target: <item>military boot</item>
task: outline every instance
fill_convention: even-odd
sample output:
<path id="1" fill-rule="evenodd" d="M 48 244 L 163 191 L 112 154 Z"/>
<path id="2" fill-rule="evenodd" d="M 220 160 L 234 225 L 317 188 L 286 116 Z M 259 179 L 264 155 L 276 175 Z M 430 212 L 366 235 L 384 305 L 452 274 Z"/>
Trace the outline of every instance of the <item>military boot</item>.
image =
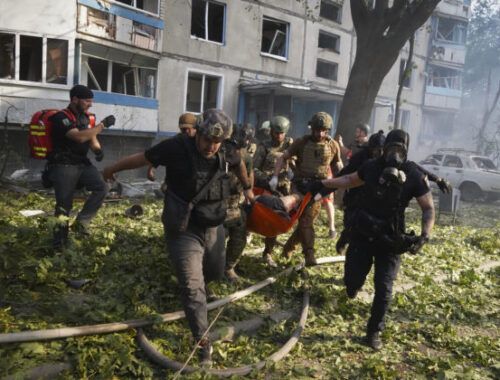
<path id="1" fill-rule="evenodd" d="M 200 367 L 210 367 L 212 364 L 212 360 L 211 355 L 213 351 L 213 347 L 207 339 L 203 339 L 199 344 L 198 355 L 199 363 Z"/>
<path id="2" fill-rule="evenodd" d="M 380 339 L 378 330 L 377 332 L 368 332 L 365 338 L 365 344 L 375 350 L 379 350 L 381 349 L 383 345 Z"/>
<path id="3" fill-rule="evenodd" d="M 271 267 L 276 268 L 277 266 L 276 262 L 273 259 L 271 254 L 269 253 L 264 252 L 263 255 L 263 262 L 264 262 Z"/>
<path id="4" fill-rule="evenodd" d="M 305 265 L 308 266 L 312 266 L 317 265 L 317 261 L 315 257 L 315 253 L 314 249 L 309 249 L 304 253 L 305 255 Z"/>
<path id="5" fill-rule="evenodd" d="M 340 235 L 339 239 L 337 241 L 336 245 L 336 249 L 339 255 L 344 255 L 347 247 L 348 242 L 347 233 L 343 230 Z"/>
<path id="6" fill-rule="evenodd" d="M 240 278 L 235 271 L 234 268 L 230 267 L 232 268 L 226 269 L 225 274 L 226 278 L 232 282 L 237 283 L 241 282 L 241 280 Z"/>

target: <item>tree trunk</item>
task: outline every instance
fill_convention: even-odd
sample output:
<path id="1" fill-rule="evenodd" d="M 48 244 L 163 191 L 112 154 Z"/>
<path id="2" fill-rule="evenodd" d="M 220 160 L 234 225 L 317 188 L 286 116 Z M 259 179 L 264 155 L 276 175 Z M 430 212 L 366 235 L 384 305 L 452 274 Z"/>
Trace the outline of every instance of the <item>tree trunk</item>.
<path id="1" fill-rule="evenodd" d="M 415 32 L 430 16 L 440 0 L 422 0 L 410 2 L 405 0 L 393 0 L 389 8 L 389 0 L 376 0 L 374 8 L 369 8 L 364 0 L 350 0 L 352 17 L 357 39 L 357 45 L 355 58 L 340 110 L 337 131 L 337 135 L 341 134 L 345 142 L 353 141 L 356 123 L 368 123 L 376 97 L 383 80 L 397 59 L 400 51 L 406 42 Z"/>
<path id="2" fill-rule="evenodd" d="M 412 35 L 409 41 L 409 51 L 408 58 L 406 62 L 404 70 L 401 77 L 396 98 L 396 107 L 394 117 L 394 129 L 399 129 L 399 119 L 401 100 L 400 100 L 402 92 L 404 86 L 404 82 L 409 76 L 411 72 L 412 68 L 412 63 L 414 47 L 414 39 L 415 35 Z"/>

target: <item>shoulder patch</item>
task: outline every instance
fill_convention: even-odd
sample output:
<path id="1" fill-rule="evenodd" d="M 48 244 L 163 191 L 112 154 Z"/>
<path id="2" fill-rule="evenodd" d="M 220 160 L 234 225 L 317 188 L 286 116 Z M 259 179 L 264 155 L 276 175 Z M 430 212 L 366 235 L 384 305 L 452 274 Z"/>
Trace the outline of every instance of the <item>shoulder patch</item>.
<path id="1" fill-rule="evenodd" d="M 67 127 L 71 125 L 71 122 L 68 117 L 66 117 L 63 119 L 62 120 L 63 125 Z"/>

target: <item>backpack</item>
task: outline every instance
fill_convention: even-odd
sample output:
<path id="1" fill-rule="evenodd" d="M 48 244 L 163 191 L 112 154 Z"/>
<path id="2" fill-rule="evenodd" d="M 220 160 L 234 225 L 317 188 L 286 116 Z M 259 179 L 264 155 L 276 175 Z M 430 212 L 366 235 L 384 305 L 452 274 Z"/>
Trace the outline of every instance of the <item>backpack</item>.
<path id="1" fill-rule="evenodd" d="M 28 141 L 30 149 L 30 154 L 32 158 L 41 160 L 46 159 L 46 154 L 52 151 L 52 121 L 49 119 L 59 111 L 56 109 L 47 109 L 38 111 L 33 115 L 30 124 Z M 64 109 L 60 111 L 65 113 L 75 124 L 76 119 L 72 112 L 68 109 Z M 95 127 L 95 115 L 93 114 L 87 113 L 90 121 L 89 128 Z"/>

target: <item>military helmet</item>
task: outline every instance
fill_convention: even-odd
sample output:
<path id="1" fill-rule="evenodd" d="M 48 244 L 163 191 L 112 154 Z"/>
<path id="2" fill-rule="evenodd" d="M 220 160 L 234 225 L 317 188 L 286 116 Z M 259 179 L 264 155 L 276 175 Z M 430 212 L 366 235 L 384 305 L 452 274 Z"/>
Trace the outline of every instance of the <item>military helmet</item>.
<path id="1" fill-rule="evenodd" d="M 263 130 L 270 130 L 270 122 L 271 121 L 268 120 L 264 121 L 261 125 L 260 129 Z"/>
<path id="2" fill-rule="evenodd" d="M 321 129 L 330 130 L 333 126 L 333 120 L 330 114 L 326 113 L 328 112 L 321 111 L 314 114 L 309 122 L 311 129 Z"/>
<path id="3" fill-rule="evenodd" d="M 359 123 L 356 125 L 356 129 L 358 129 L 364 133 L 367 137 L 370 132 L 370 126 L 368 124 L 364 123 Z"/>
<path id="4" fill-rule="evenodd" d="M 246 123 L 245 124 L 241 124 L 235 127 L 231 138 L 236 144 L 239 149 L 246 147 L 248 145 L 248 141 L 254 138 L 255 134 L 255 129 L 252 124 Z"/>
<path id="5" fill-rule="evenodd" d="M 197 132 L 211 138 L 219 139 L 221 141 L 231 136 L 233 127 L 231 118 L 223 111 L 219 109 L 207 109 L 204 113 L 199 115 L 196 122 L 196 126 Z"/>
<path id="6" fill-rule="evenodd" d="M 289 119 L 283 116 L 274 116 L 270 123 L 270 128 L 272 132 L 285 133 L 287 133 L 290 127 L 290 123 Z"/>
<path id="7" fill-rule="evenodd" d="M 389 132 L 385 140 L 384 146 L 384 150 L 392 146 L 399 146 L 403 148 L 405 153 L 406 154 L 407 154 L 409 146 L 410 138 L 408 133 L 400 129 L 394 129 Z"/>
<path id="8" fill-rule="evenodd" d="M 371 148 L 384 147 L 385 142 L 386 138 L 383 130 L 381 130 L 376 133 L 370 136 L 370 137 L 368 141 L 368 147 Z"/>

